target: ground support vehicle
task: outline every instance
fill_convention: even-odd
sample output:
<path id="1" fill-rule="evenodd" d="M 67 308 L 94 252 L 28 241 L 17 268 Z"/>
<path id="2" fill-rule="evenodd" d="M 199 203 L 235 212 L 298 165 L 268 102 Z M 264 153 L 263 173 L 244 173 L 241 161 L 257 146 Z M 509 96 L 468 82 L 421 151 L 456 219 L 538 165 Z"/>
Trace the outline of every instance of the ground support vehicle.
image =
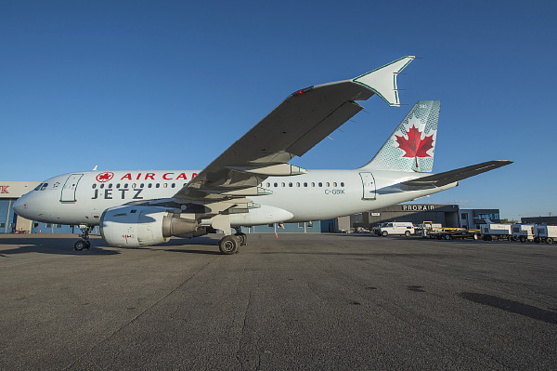
<path id="1" fill-rule="evenodd" d="M 442 224 L 438 223 L 434 223 L 431 221 L 423 221 L 422 223 L 415 227 L 415 234 L 418 235 L 422 236 L 424 238 L 428 238 L 432 234 L 439 232 L 443 229 Z"/>
<path id="2" fill-rule="evenodd" d="M 488 224 L 484 224 L 480 225 L 481 234 L 484 241 L 501 240 L 510 240 L 512 235 L 512 230 L 510 224 L 504 224 L 490 223 Z"/>
<path id="3" fill-rule="evenodd" d="M 535 233 L 534 242 L 539 243 L 544 242 L 550 244 L 557 243 L 557 226 L 537 225 L 535 228 Z"/>
<path id="4" fill-rule="evenodd" d="M 379 236 L 385 237 L 389 235 L 403 235 L 407 237 L 415 233 L 414 225 L 410 222 L 388 222 L 383 224 L 375 229 L 375 233 Z"/>
<path id="5" fill-rule="evenodd" d="M 515 241 L 519 241 L 523 243 L 528 241 L 530 242 L 534 240 L 535 236 L 534 229 L 535 225 L 531 224 L 512 224 L 512 231 L 511 240 Z"/>

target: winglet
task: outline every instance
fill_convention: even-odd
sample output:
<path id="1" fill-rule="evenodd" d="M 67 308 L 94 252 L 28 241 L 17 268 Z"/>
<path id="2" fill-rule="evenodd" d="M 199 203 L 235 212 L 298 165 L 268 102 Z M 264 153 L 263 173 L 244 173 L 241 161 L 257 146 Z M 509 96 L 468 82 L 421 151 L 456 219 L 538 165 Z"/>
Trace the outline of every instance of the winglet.
<path id="1" fill-rule="evenodd" d="M 353 82 L 364 86 L 372 90 L 391 106 L 400 106 L 397 84 L 397 75 L 411 62 L 415 59 L 415 56 L 406 56 L 392 62 L 375 70 L 371 71 L 352 79 Z"/>

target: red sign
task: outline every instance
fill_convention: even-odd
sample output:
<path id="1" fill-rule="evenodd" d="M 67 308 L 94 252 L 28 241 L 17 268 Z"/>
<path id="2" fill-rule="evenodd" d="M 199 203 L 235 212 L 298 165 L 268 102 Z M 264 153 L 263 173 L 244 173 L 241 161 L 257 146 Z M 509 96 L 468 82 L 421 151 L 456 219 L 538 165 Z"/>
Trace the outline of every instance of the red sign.
<path id="1" fill-rule="evenodd" d="M 0 184 L 0 194 L 9 194 L 9 189 L 8 191 L 9 186 L 1 186 Z"/>

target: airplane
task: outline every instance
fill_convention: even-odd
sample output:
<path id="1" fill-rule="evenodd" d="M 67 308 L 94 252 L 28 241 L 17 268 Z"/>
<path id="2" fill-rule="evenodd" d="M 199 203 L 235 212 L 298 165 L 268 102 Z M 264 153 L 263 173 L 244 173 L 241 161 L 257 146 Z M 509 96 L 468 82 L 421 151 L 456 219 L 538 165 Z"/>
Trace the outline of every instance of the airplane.
<path id="1" fill-rule="evenodd" d="M 142 247 L 163 243 L 174 237 L 190 238 L 220 231 L 224 234 L 219 243 L 220 252 L 228 255 L 238 253 L 239 247 L 247 244 L 247 235 L 241 232 L 241 227 L 289 222 L 301 222 L 328 219 L 376 209 L 422 197 L 455 187 L 460 180 L 512 163 L 508 161 L 491 161 L 437 174 L 432 174 L 440 101 L 418 101 L 370 162 L 356 169 L 308 170 L 289 163 L 294 157 L 301 156 L 364 108 L 356 102 L 378 95 L 390 106 L 400 106 L 396 77 L 416 57 L 406 56 L 352 79 L 319 85 L 297 90 L 203 170 L 88 171 L 65 174 L 48 179 L 15 202 L 14 209 L 18 215 L 36 221 L 80 226 L 82 233 L 74 246 L 75 251 L 90 248 L 89 233 L 98 224 L 103 239 L 110 246 Z"/>

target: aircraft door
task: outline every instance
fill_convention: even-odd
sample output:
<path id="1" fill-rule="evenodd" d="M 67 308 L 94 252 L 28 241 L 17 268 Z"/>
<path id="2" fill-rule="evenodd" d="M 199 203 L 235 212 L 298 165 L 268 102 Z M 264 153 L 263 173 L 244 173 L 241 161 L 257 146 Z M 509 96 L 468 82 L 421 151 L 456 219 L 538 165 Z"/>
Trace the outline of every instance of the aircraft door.
<path id="1" fill-rule="evenodd" d="M 83 176 L 83 174 L 71 174 L 66 181 L 61 191 L 61 195 L 60 202 L 76 202 L 76 191 L 78 183 Z"/>
<path id="2" fill-rule="evenodd" d="M 372 174 L 368 172 L 359 172 L 360 176 L 362 180 L 363 188 L 363 194 L 362 199 L 367 200 L 375 200 L 376 198 L 376 186 L 374 178 Z"/>

